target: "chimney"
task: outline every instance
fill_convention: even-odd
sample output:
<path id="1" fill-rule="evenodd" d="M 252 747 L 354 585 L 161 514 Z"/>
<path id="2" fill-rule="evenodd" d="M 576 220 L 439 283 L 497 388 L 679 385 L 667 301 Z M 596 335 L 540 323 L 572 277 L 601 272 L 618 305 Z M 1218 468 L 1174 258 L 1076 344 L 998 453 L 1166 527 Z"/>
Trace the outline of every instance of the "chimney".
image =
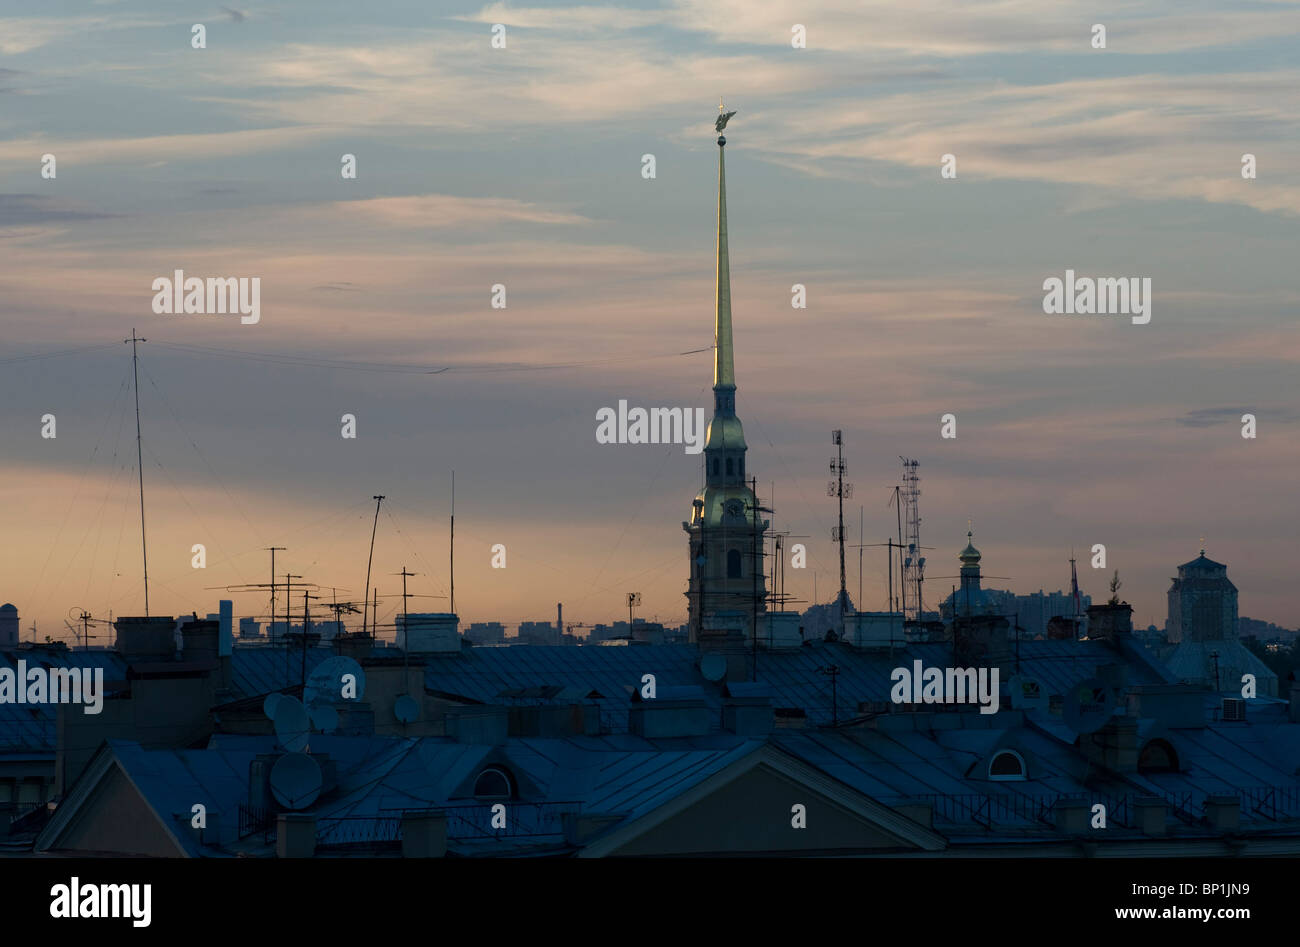
<path id="1" fill-rule="evenodd" d="M 1054 807 L 1055 828 L 1064 833 L 1074 835 L 1086 834 L 1089 828 L 1091 808 L 1086 800 L 1078 799 L 1060 799 Z"/>
<path id="2" fill-rule="evenodd" d="M 648 739 L 706 735 L 710 730 L 710 716 L 703 689 L 698 686 L 661 686 L 655 698 L 642 699 L 640 690 L 634 691 L 629 712 L 629 731 L 633 734 Z"/>
<path id="3" fill-rule="evenodd" d="M 115 648 L 127 660 L 173 660 L 176 650 L 174 631 L 175 619 L 170 616 L 149 617 L 122 617 L 115 620 L 116 637 Z"/>
<path id="4" fill-rule="evenodd" d="M 316 845 L 316 816 L 311 813 L 282 812 L 277 815 L 276 857 L 281 858 L 309 858 L 314 856 Z"/>
<path id="5" fill-rule="evenodd" d="M 556 624 L 557 628 L 557 635 L 560 636 L 561 640 L 564 633 L 564 627 L 562 617 L 562 603 L 557 603 L 557 620 Z"/>
<path id="6" fill-rule="evenodd" d="M 765 736 L 771 733 L 774 727 L 774 712 L 770 685 L 763 683 L 730 682 L 725 685 L 725 696 L 723 708 L 723 729 L 741 736 Z"/>
<path id="7" fill-rule="evenodd" d="M 1135 799 L 1133 803 L 1135 825 L 1146 835 L 1154 837 L 1165 836 L 1167 828 L 1166 804 L 1165 800 L 1159 797 L 1148 796 Z"/>
<path id="8" fill-rule="evenodd" d="M 414 811 L 403 813 L 401 820 L 401 840 L 402 858 L 437 858 L 446 856 L 447 826 L 446 814 L 440 812 Z"/>
<path id="9" fill-rule="evenodd" d="M 367 633 L 354 632 L 336 635 L 332 642 L 337 655 L 351 658 L 359 662 L 364 658 L 370 657 L 373 649 L 373 636 Z"/>
<path id="10" fill-rule="evenodd" d="M 181 626 L 182 642 L 182 660 L 187 662 L 208 663 L 217 663 L 221 622 L 203 619 L 189 619 Z"/>
<path id="11" fill-rule="evenodd" d="M 233 646 L 233 602 L 229 600 L 219 600 L 219 627 L 218 654 L 223 657 L 231 655 Z"/>
<path id="12" fill-rule="evenodd" d="M 1206 819 L 1211 828 L 1222 833 L 1232 833 L 1238 831 L 1240 824 L 1240 797 L 1229 795 L 1212 795 L 1205 798 L 1204 809 Z"/>
<path id="13" fill-rule="evenodd" d="M 1132 636 L 1132 606 L 1126 603 L 1114 605 L 1090 605 L 1087 611 L 1088 619 L 1088 639 L 1099 639 L 1114 642 L 1125 636 Z"/>

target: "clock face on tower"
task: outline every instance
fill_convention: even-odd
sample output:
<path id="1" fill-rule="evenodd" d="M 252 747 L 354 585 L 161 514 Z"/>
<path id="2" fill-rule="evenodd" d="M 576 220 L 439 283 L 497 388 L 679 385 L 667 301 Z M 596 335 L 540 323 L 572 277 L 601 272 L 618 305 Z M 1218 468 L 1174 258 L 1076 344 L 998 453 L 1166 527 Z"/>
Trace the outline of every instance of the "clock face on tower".
<path id="1" fill-rule="evenodd" d="M 730 499 L 723 504 L 724 516 L 736 518 L 744 516 L 744 502 L 738 499 Z"/>

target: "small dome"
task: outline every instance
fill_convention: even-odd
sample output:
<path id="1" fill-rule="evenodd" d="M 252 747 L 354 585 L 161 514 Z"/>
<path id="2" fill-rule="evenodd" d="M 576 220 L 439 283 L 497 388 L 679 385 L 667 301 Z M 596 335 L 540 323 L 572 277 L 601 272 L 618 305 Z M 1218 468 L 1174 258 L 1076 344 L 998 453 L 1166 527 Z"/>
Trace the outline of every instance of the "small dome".
<path id="1" fill-rule="evenodd" d="M 7 603 L 0 606 L 0 613 L 17 613 L 17 607 L 11 604 Z"/>
<path id="2" fill-rule="evenodd" d="M 981 560 L 982 556 L 980 552 L 973 546 L 972 537 L 972 532 L 968 531 L 968 542 L 966 546 L 959 555 L 960 561 L 964 564 L 976 564 Z"/>

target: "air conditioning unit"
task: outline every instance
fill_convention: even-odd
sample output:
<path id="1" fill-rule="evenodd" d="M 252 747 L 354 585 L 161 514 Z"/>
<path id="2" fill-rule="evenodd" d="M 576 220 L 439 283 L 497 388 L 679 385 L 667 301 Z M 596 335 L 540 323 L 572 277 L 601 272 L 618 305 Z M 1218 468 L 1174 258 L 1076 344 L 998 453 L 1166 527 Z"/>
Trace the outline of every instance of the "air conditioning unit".
<path id="1" fill-rule="evenodd" d="M 1246 718 L 1246 700 L 1239 698 L 1224 698 L 1222 704 L 1222 720 L 1226 722 L 1245 722 Z"/>

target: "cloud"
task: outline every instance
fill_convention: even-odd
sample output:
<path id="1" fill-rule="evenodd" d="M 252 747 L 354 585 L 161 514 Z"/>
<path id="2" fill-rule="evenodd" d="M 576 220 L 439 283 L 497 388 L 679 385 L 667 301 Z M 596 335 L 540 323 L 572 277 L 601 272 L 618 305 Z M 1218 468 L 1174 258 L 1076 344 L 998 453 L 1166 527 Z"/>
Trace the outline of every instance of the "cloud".
<path id="1" fill-rule="evenodd" d="M 224 6 L 220 8 L 227 16 L 231 22 L 236 23 L 244 22 L 247 18 L 247 14 L 236 9 Z"/>
<path id="2" fill-rule="evenodd" d="M 68 37 L 81 37 L 88 33 L 103 31 L 162 25 L 159 21 L 130 18 L 101 16 L 97 17 L 0 17 L 0 54 L 17 55 Z"/>
<path id="3" fill-rule="evenodd" d="M 545 210 L 534 204 L 510 199 L 457 197 L 449 195 L 430 194 L 338 202 L 327 205 L 327 209 L 349 215 L 358 215 L 385 226 L 411 228 L 443 228 L 516 222 L 557 225 L 591 224 L 589 219 L 580 215 Z"/>
<path id="4" fill-rule="evenodd" d="M 30 194 L 0 194 L 0 228 L 23 225 L 58 223 L 95 220 L 121 216 L 78 209 L 54 198 Z"/>
<path id="5" fill-rule="evenodd" d="M 1300 415 L 1287 409 L 1267 410 L 1244 407 L 1223 407 L 1192 410 L 1181 417 L 1174 419 L 1176 423 L 1184 426 L 1197 428 L 1210 427 L 1223 423 L 1240 424 L 1243 415 L 1252 414 L 1259 418 L 1266 417 L 1270 420 L 1288 423 L 1300 419 Z"/>

